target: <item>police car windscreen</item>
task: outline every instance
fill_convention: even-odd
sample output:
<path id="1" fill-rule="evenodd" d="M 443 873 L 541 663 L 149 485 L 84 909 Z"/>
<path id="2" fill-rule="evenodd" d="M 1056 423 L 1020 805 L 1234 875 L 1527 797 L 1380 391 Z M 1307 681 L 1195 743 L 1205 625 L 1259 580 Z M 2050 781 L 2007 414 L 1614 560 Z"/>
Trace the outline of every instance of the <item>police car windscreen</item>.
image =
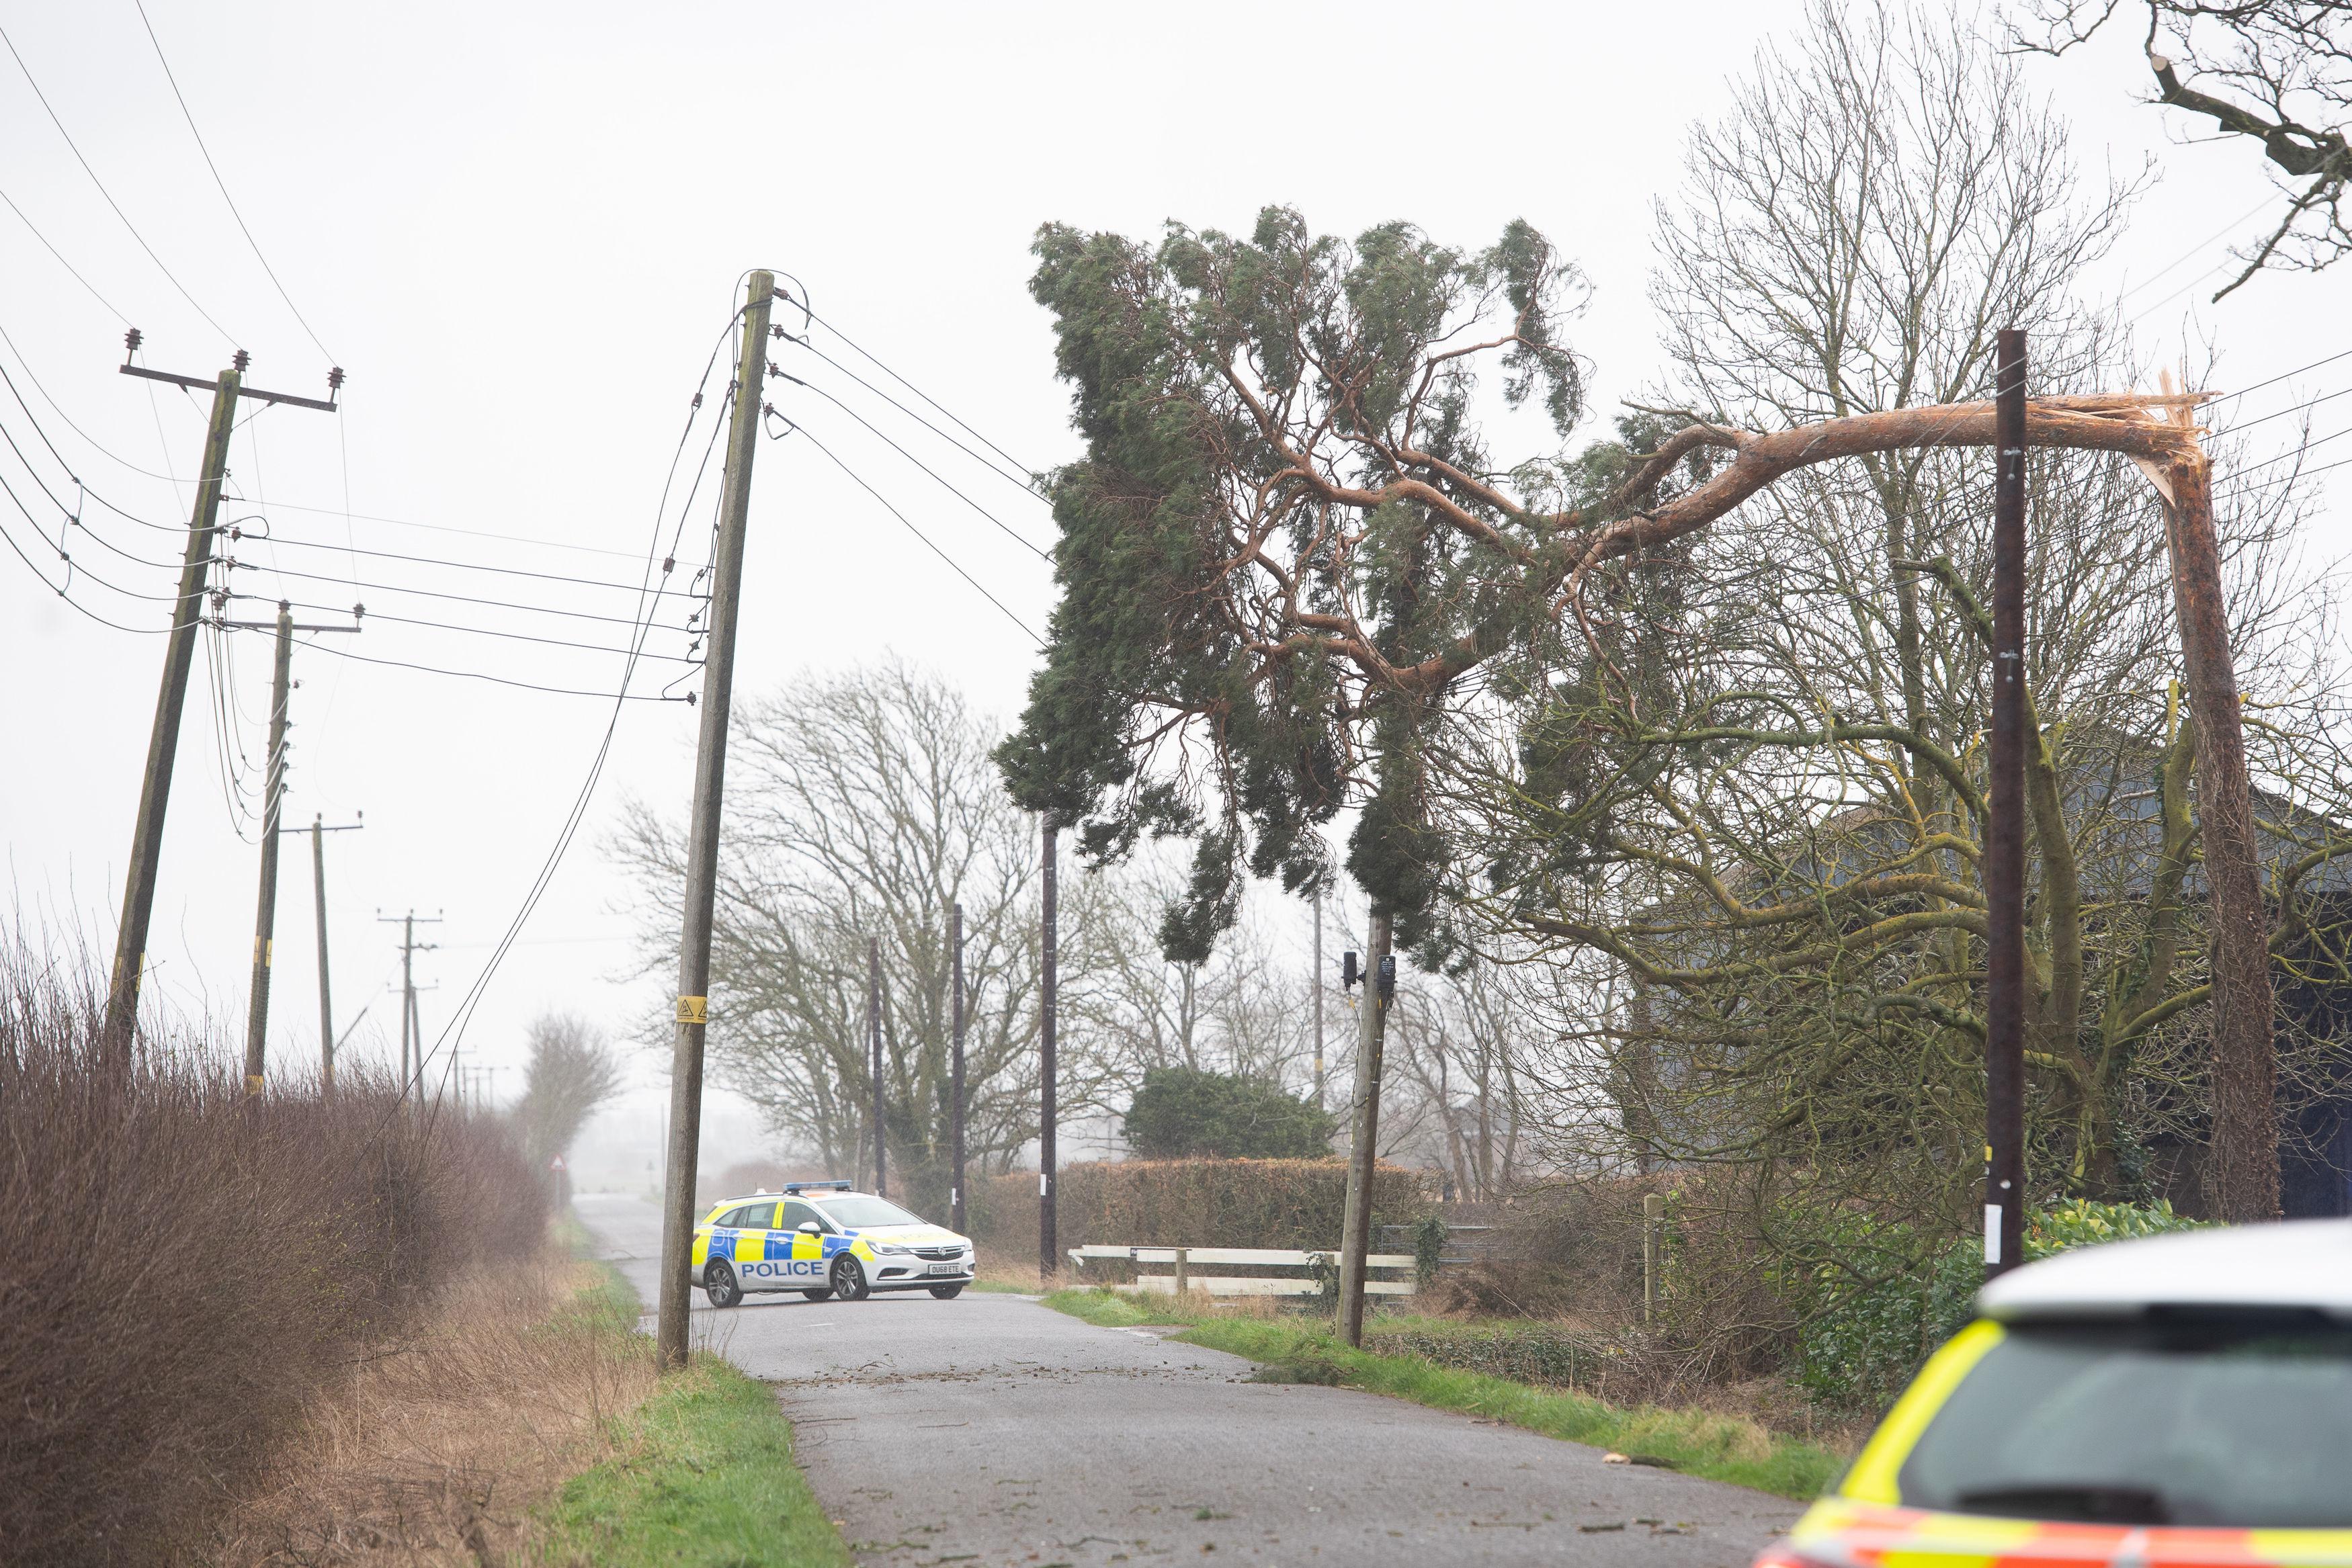
<path id="1" fill-rule="evenodd" d="M 1987 1354 L 1936 1415 L 1898 1474 L 1902 1503 L 1925 1509 L 2110 1524 L 2333 1528 L 2352 1527 L 2352 1330 L 2313 1314 L 2179 1311 L 2129 1324 L 2017 1326 Z"/>
<path id="2" fill-rule="evenodd" d="M 848 1194 L 822 1200 L 821 1206 L 826 1215 L 841 1227 L 851 1229 L 882 1227 L 923 1224 L 919 1218 L 880 1197 L 863 1194 Z"/>

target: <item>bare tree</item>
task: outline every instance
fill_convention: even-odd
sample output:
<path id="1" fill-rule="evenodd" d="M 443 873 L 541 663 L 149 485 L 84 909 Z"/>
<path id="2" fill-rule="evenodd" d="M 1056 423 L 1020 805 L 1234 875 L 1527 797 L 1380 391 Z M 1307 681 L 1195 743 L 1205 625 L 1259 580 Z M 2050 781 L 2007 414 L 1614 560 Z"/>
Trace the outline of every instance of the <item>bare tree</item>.
<path id="1" fill-rule="evenodd" d="M 950 1147 L 952 955 L 947 944 L 947 911 L 964 905 L 968 1155 L 981 1170 L 1004 1170 L 1036 1130 L 1038 1001 L 1038 841 L 1035 821 L 1007 800 L 986 754 L 994 736 L 946 681 L 892 663 L 828 677 L 810 676 L 742 709 L 728 789 L 728 831 L 714 932 L 711 1055 L 712 1079 L 759 1104 L 774 1130 L 845 1176 L 870 1168 L 873 1077 L 866 1017 L 868 941 L 878 941 L 883 968 L 883 1093 L 890 1167 L 918 1202 L 945 1199 Z M 683 834 L 639 802 L 610 847 L 636 873 L 647 913 L 647 963 L 659 968 L 674 951 Z M 1086 1010 L 1090 978 L 1110 967 L 1098 952 L 1114 923 L 1098 915 L 1103 890 L 1085 876 L 1065 880 L 1062 923 L 1066 1009 Z M 1066 1031 L 1059 1098 L 1069 1114 L 1103 1103 L 1105 1078 L 1085 1031 Z"/>
<path id="2" fill-rule="evenodd" d="M 2213 297 L 2217 301 L 2264 269 L 2319 271 L 2352 251 L 2344 203 L 2352 161 L 2346 126 L 2352 114 L 2352 9 L 2338 0 L 2144 0 L 2147 21 L 2145 48 L 2157 89 L 2154 102 L 2210 120 L 2224 135 L 2248 138 L 2260 144 L 2285 204 L 2260 242 L 2235 252 L 2245 267 Z M 2036 26 L 2019 38 L 2030 49 L 2059 55 L 2092 37 L 2126 7 L 2121 0 L 2036 0 L 2028 9 Z M 2200 78 L 2220 89 L 2221 96 L 2188 84 Z"/>
<path id="3" fill-rule="evenodd" d="M 1498 957 L 1569 956 L 1561 1005 L 1604 1009 L 1528 1065 L 1559 1098 L 1551 1133 L 1563 1157 L 1695 1161 L 1733 1169 L 1759 1225 L 1786 1227 L 1786 1184 L 1802 1172 L 1819 1214 L 1850 1197 L 1948 1234 L 1980 1171 L 1983 758 L 1990 465 L 1984 454 L 1920 445 L 1801 467 L 1706 531 L 1663 536 L 1591 577 L 1589 629 L 1523 662 L 1524 695 L 1448 753 L 1456 821 L 1487 827 L 1478 882 L 1461 888 Z M 1820 7 L 1794 54 L 1766 50 L 1723 121 L 1695 133 L 1685 201 L 1662 212 L 1656 298 L 1669 322 L 1674 413 L 1706 426 L 1887 418 L 1966 397 L 1980 382 L 2000 326 L 2034 331 L 2037 393 L 2064 393 L 2126 363 L 2113 325 L 2076 301 L 2075 277 L 2118 235 L 2129 187 L 2079 190 L 2061 125 L 2016 91 L 2015 67 L 1951 24 Z M 2113 455 L 2045 452 L 2030 465 L 2029 686 L 2042 722 L 2029 797 L 2038 868 L 2032 949 L 2036 1180 L 2105 1195 L 2132 1185 L 2152 1136 L 2192 1136 L 2205 1100 L 2190 1014 L 2204 1002 L 2189 787 L 2194 751 L 2167 679 L 2177 668 L 2162 526 L 2136 471 Z M 2290 549 L 2298 502 L 2275 485 L 2239 486 L 2227 534 L 2248 685 L 2305 683 L 2324 676 Z M 2336 776 L 2271 751 L 2310 839 L 2339 798 Z M 1622 447 L 1586 455 L 1597 479 L 1646 465 Z M 1631 422 L 1629 445 L 1664 434 Z"/>
<path id="4" fill-rule="evenodd" d="M 523 1092 L 512 1113 L 520 1131 L 525 1155 L 537 1166 L 542 1166 L 566 1151 L 590 1115 L 619 1091 L 622 1076 L 620 1064 L 603 1034 L 575 1014 L 545 1012 L 531 1023 L 528 1037 L 530 1052 Z"/>

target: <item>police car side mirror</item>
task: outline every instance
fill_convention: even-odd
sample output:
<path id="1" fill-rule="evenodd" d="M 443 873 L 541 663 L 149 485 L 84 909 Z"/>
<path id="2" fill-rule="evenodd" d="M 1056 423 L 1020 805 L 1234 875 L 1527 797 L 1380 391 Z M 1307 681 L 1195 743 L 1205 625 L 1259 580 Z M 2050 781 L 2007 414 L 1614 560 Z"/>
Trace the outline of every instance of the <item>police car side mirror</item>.
<path id="1" fill-rule="evenodd" d="M 796 1230 L 800 1233 L 819 1236 L 824 1234 L 822 1227 L 814 1221 L 804 1221 L 798 1226 Z"/>

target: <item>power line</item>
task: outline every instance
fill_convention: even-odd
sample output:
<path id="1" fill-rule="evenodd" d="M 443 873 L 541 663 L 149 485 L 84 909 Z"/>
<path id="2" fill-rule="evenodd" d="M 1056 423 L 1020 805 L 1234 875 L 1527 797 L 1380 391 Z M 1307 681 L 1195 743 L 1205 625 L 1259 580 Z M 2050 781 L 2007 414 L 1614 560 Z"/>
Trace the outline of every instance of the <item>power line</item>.
<path id="1" fill-rule="evenodd" d="M 583 612 L 476 597 L 310 573 L 274 565 L 252 570 L 267 571 L 277 577 L 323 582 L 344 583 L 363 593 L 416 596 L 487 607 L 590 621 L 601 623 L 634 626 L 639 623 L 637 618 L 621 618 Z M 690 633 L 691 626 L 680 626 L 669 629 Z"/>
<path id="2" fill-rule="evenodd" d="M 368 613 L 363 619 L 470 634 L 480 635 L 580 650 L 670 662 L 692 664 L 698 661 L 632 650 L 454 623 L 437 622 L 378 612 Z M 287 601 L 295 608 L 338 614 L 347 612 L 347 607 Z M 231 599 L 254 600 L 273 600 L 276 596 L 232 594 Z"/>
<path id="3" fill-rule="evenodd" d="M 934 471 L 852 409 L 821 387 L 788 375 L 788 379 L 825 399 L 890 446 L 944 488 L 978 512 L 1009 538 L 1049 563 L 1053 559 L 1050 552 L 1031 542 Z"/>
<path id="4" fill-rule="evenodd" d="M 846 345 L 1003 459 L 1022 474 L 1035 471 L 1014 458 L 939 402 L 846 336 L 833 322 L 815 317 L 806 304 L 801 306 L 809 319 L 822 322 Z"/>
<path id="5" fill-rule="evenodd" d="M 311 341 L 331 361 L 335 358 L 315 333 L 280 282 L 236 207 L 194 121 L 144 9 L 142 0 L 133 1 L 184 118 L 228 208 L 271 282 Z"/>
<path id="6" fill-rule="evenodd" d="M 520 536 L 376 515 L 354 513 L 344 507 L 325 507 L 301 505 L 282 500 L 268 504 L 274 510 L 293 510 L 353 521 L 364 521 L 526 545 L 538 549 L 559 549 L 609 556 L 634 561 L 642 559 L 637 553 L 527 536 Z M 253 505 L 251 498 L 229 494 L 225 499 Z"/>
<path id="7" fill-rule="evenodd" d="M 660 697 L 614 692 L 609 689 L 562 688 L 476 671 L 456 669 L 362 654 L 335 644 L 316 641 L 303 643 L 305 648 L 352 661 L 457 678 L 478 680 L 525 690 L 572 696 L 645 702 L 683 702 L 688 699 Z"/>
<path id="8" fill-rule="evenodd" d="M 26 554 L 4 524 L 0 524 L 0 538 L 34 575 L 69 606 L 89 619 L 110 629 L 135 634 L 168 635 L 172 628 L 134 628 L 122 625 L 100 615 L 71 597 L 64 588 L 47 579 L 45 572 Z"/>
<path id="9" fill-rule="evenodd" d="M 131 324 L 130 319 L 97 290 L 47 238 L 5 191 L 0 191 L 0 202 L 5 202 L 31 233 L 73 277 L 110 313 L 114 315 L 127 326 Z"/>
<path id="10" fill-rule="evenodd" d="M 1047 499 L 1036 491 L 1028 478 L 1009 474 L 937 427 L 816 348 L 803 336 L 788 340 L 822 360 L 828 365 L 965 454 L 988 471 L 1013 485 L 1032 499 Z"/>
<path id="11" fill-rule="evenodd" d="M 143 238 L 82 155 L 4 28 L 0 28 L 0 44 L 5 45 L 57 129 L 100 193 L 132 236 L 177 290 L 224 339 L 233 343 L 236 340 L 194 298 Z"/>
<path id="12" fill-rule="evenodd" d="M 2331 354 L 2320 360 L 2242 389 L 2223 394 L 2208 406 L 2209 409 L 2325 365 L 2347 357 L 2352 357 L 2352 349 Z"/>
<path id="13" fill-rule="evenodd" d="M 803 427 L 798 427 L 808 441 L 895 517 L 919 540 L 978 592 L 1042 647 L 1043 642 L 1033 630 L 909 520 L 906 516 Z"/>
<path id="14" fill-rule="evenodd" d="M 0 342 L 5 342 L 18 361 L 20 367 L 49 405 L 85 443 L 118 465 L 143 476 L 163 479 L 174 485 L 178 483 L 173 476 L 144 469 L 114 453 L 96 441 L 79 427 L 47 392 L 32 370 L 30 363 L 5 331 L 5 327 L 0 327 Z M 40 428 L 28 405 L 25 405 L 28 418 L 34 418 L 37 431 Z M 41 434 L 46 444 L 49 440 L 44 431 Z M 12 379 L 9 383 L 13 393 L 15 389 Z M 21 394 L 16 394 L 21 405 Z"/>
<path id="15" fill-rule="evenodd" d="M 635 670 L 635 653 L 625 669 L 603 739 L 572 807 L 531 886 L 489 957 L 429 1052 L 420 1051 L 418 1069 L 421 1077 L 425 1061 L 446 1045 L 456 1050 L 484 992 L 551 883 L 583 821 L 609 754 Z M 645 611 L 646 592 L 653 592 L 656 607 L 661 595 L 650 580 L 676 471 L 691 434 L 719 350 L 743 314 L 740 306 L 729 317 L 693 398 L 655 515 L 639 598 L 640 610 Z M 650 628 L 650 611 L 646 625 L 640 631 L 633 645 L 640 649 Z M 674 552 L 661 560 L 661 574 L 666 578 L 675 560 Z"/>
<path id="16" fill-rule="evenodd" d="M 457 570 L 497 573 L 642 594 L 647 591 L 697 598 L 708 597 L 679 589 L 654 589 L 650 585 L 635 588 L 625 584 L 478 563 L 416 556 L 397 552 L 354 549 L 348 546 L 300 539 L 272 534 L 253 534 L 243 537 L 274 545 L 320 549 Z"/>

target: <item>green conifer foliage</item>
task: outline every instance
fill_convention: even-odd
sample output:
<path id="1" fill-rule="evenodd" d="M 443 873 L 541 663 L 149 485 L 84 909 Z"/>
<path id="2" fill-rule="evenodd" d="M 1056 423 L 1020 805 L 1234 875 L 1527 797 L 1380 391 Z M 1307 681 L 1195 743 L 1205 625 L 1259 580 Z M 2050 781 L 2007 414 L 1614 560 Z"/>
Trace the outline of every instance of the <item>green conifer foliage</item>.
<path id="1" fill-rule="evenodd" d="M 1076 831 L 1081 855 L 1095 862 L 1123 857 L 1145 835 L 1192 840 L 1194 873 L 1160 933 L 1170 960 L 1199 963 L 1235 915 L 1243 869 L 1297 892 L 1330 880 L 1318 827 L 1349 802 L 1363 806 L 1347 867 L 1426 959 L 1443 942 L 1433 898 L 1448 851 L 1430 812 L 1423 756 L 1470 674 L 1552 622 L 1552 598 L 1577 561 L 1585 471 L 1563 460 L 1526 464 L 1507 476 L 1517 500 L 1490 459 L 1472 410 L 1481 367 L 1496 373 L 1507 404 L 1538 403 L 1563 439 L 1581 413 L 1584 367 L 1558 337 L 1584 294 L 1580 275 L 1523 222 L 1476 255 L 1444 247 L 1402 222 L 1373 227 L 1351 241 L 1313 234 L 1297 212 L 1268 207 L 1247 237 L 1171 225 L 1157 245 L 1049 224 L 1037 234 L 1033 293 L 1051 312 L 1086 456 L 1051 476 L 1061 598 L 1021 727 L 996 753 L 1015 800 Z"/>

